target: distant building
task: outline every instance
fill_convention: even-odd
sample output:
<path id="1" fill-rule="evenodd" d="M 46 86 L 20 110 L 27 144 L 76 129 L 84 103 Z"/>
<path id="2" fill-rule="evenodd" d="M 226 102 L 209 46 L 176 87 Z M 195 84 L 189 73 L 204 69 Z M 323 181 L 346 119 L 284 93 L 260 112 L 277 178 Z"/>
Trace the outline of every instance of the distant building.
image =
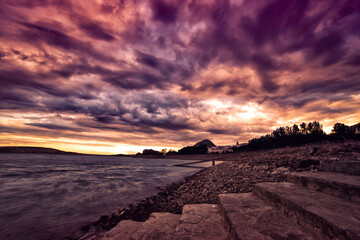
<path id="1" fill-rule="evenodd" d="M 208 153 L 220 153 L 218 154 L 233 152 L 233 147 L 238 147 L 246 145 L 246 143 L 240 144 L 237 142 L 235 145 L 231 145 L 217 146 L 209 148 L 208 149 Z"/>

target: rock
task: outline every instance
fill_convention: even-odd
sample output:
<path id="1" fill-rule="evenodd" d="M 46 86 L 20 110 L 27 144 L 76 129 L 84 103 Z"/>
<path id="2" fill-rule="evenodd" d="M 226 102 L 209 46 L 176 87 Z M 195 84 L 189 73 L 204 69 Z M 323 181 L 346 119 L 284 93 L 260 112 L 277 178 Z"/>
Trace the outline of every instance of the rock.
<path id="1" fill-rule="evenodd" d="M 289 169 L 285 167 L 280 167 L 276 169 L 278 170 L 276 171 L 283 173 L 289 172 Z"/>
<path id="2" fill-rule="evenodd" d="M 129 220 L 126 220 L 122 221 L 112 229 L 110 231 L 106 233 L 102 239 L 103 240 L 109 240 L 126 239 L 130 239 L 133 234 L 141 227 L 143 223 Z"/>
<path id="3" fill-rule="evenodd" d="M 319 166 L 320 165 L 320 161 L 318 160 L 310 159 L 306 159 L 308 160 L 301 160 L 298 165 L 297 167 L 300 168 L 308 168 L 312 166 L 313 165 Z"/>
<path id="4" fill-rule="evenodd" d="M 90 230 L 91 226 L 90 225 L 86 225 L 80 228 L 80 230 L 84 232 L 88 232 Z"/>
<path id="5" fill-rule="evenodd" d="M 175 230 L 174 239 L 178 240 L 191 239 L 196 239 L 209 240 L 214 239 L 221 240 L 225 240 L 229 239 L 229 235 L 225 228 L 223 224 L 221 212 L 217 205 L 209 204 L 195 204 L 193 205 L 185 205 L 178 225 Z"/>
<path id="6" fill-rule="evenodd" d="M 99 220 L 94 223 L 94 226 L 104 225 L 107 221 L 109 218 L 109 216 L 105 215 L 104 215 L 100 217 Z"/>
<path id="7" fill-rule="evenodd" d="M 313 147 L 310 153 L 312 155 L 316 154 L 320 148 L 318 147 Z"/>
<path id="8" fill-rule="evenodd" d="M 165 240 L 169 240 L 173 239 L 173 235 L 176 227 L 178 224 L 180 217 L 180 215 L 168 213 L 152 213 L 149 218 L 146 222 L 142 224 L 141 228 L 137 231 L 136 231 L 132 237 L 132 239 L 137 240 L 150 240 L 154 239 Z"/>

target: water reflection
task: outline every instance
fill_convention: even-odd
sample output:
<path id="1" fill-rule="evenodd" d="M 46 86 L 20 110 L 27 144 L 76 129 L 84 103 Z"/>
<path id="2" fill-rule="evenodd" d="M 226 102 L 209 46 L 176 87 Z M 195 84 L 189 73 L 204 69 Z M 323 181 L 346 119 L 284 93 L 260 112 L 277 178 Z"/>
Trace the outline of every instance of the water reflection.
<path id="1" fill-rule="evenodd" d="M 88 223 L 96 221 L 101 215 L 110 214 L 127 205 L 157 193 L 160 188 L 164 188 L 167 184 L 180 180 L 184 177 L 196 172 L 201 168 L 211 166 L 211 162 L 204 162 L 193 164 L 189 167 L 176 167 L 175 165 L 194 162 L 174 159 L 139 159 L 105 156 L 67 155 L 28 154 L 0 154 L 0 225 L 0 239 L 38 239 L 63 239 L 65 235 Z"/>

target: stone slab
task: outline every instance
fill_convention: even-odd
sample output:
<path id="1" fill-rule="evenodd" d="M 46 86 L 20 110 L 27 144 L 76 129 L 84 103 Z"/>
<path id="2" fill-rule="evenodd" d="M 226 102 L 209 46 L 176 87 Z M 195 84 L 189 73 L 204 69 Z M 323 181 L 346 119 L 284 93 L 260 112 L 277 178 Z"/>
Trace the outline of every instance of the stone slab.
<path id="1" fill-rule="evenodd" d="M 131 240 L 172 240 L 175 229 L 179 222 L 180 218 L 180 214 L 162 213 L 152 213 L 147 221 L 144 222 L 139 230 L 132 235 Z"/>
<path id="2" fill-rule="evenodd" d="M 184 206 L 181 218 L 179 224 L 175 230 L 174 239 L 179 240 L 190 240 L 194 239 L 199 240 L 225 240 L 229 239 L 229 233 L 226 231 L 220 209 L 218 205 L 210 204 L 192 204 Z"/>
<path id="3" fill-rule="evenodd" d="M 303 227 L 307 227 L 309 231 L 316 231 L 318 230 L 332 238 L 345 239 L 360 239 L 360 207 L 358 204 L 341 199 L 330 195 L 305 188 L 289 182 L 265 183 L 259 183 L 254 186 L 253 192 L 260 197 L 266 200 L 290 216 L 294 217 Z"/>
<path id="4" fill-rule="evenodd" d="M 300 172 L 289 174 L 287 176 L 287 181 L 298 184 L 302 186 L 307 187 L 313 190 L 324 192 L 328 194 L 359 203 L 360 203 L 360 176 L 348 175 L 340 173 L 328 172 Z"/>
<path id="5" fill-rule="evenodd" d="M 349 161 L 329 160 L 321 160 L 320 162 L 320 166 L 322 170 L 323 171 L 336 172 L 343 173 L 347 174 L 360 176 L 360 161 Z"/>
<path id="6" fill-rule="evenodd" d="M 228 230 L 231 234 L 231 239 L 262 240 L 293 239 L 297 239 L 310 240 L 315 239 L 310 235 L 306 234 L 296 222 L 296 221 L 283 215 L 282 213 L 259 198 L 252 193 L 241 193 L 239 194 L 222 194 L 219 196 L 220 202 L 220 207 L 221 207 L 226 220 Z"/>
<path id="7" fill-rule="evenodd" d="M 126 220 L 119 222 L 116 226 L 106 233 L 102 239 L 103 240 L 130 240 L 134 233 L 142 226 L 143 222 L 138 222 L 129 220 Z"/>

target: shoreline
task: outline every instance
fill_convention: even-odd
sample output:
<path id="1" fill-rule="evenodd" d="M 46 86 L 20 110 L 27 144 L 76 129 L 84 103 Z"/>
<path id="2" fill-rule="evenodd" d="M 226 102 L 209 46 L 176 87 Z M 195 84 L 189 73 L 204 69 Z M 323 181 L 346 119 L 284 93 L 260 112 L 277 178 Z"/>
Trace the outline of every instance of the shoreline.
<path id="1" fill-rule="evenodd" d="M 354 143 L 336 144 L 332 143 L 328 144 L 314 145 L 301 147 L 287 148 L 230 154 L 223 155 L 223 163 L 211 167 L 205 168 L 191 175 L 186 177 L 181 181 L 174 183 L 168 185 L 165 189 L 160 191 L 155 195 L 148 197 L 139 202 L 131 204 L 127 207 L 121 209 L 116 213 L 101 216 L 99 220 L 90 225 L 84 226 L 77 232 L 65 238 L 69 240 L 82 239 L 95 240 L 99 239 L 120 221 L 125 220 L 144 221 L 149 217 L 152 212 L 167 212 L 180 214 L 185 204 L 196 204 L 203 203 L 218 204 L 218 195 L 224 193 L 240 193 L 251 192 L 253 185 L 259 182 L 273 182 L 284 181 L 287 173 L 297 171 L 321 170 L 320 160 L 339 160 L 343 161 L 352 160 L 360 160 L 360 143 Z M 210 156 L 203 155 L 198 158 L 205 158 Z M 188 157 L 183 160 L 190 160 Z M 216 155 L 217 159 L 221 156 Z"/>
<path id="2" fill-rule="evenodd" d="M 103 215 L 95 222 L 91 224 L 85 225 L 76 232 L 69 235 L 64 238 L 67 240 L 82 240 L 99 239 L 108 231 L 112 228 L 116 226 L 119 221 L 126 220 L 143 221 L 147 220 L 152 212 L 170 212 L 176 214 L 180 214 L 182 209 L 183 208 L 179 209 L 180 206 L 178 204 L 175 209 L 171 206 L 165 206 L 169 204 L 168 200 L 173 200 L 171 196 L 174 190 L 178 189 L 180 187 L 185 183 L 190 180 L 196 175 L 209 168 L 214 167 L 212 166 L 201 169 L 197 172 L 185 177 L 182 179 L 176 182 L 169 183 L 164 189 L 159 187 L 159 192 L 154 195 L 147 197 L 140 201 L 130 204 L 126 207 L 121 208 L 116 212 L 114 212 L 110 215 Z M 178 160 L 194 160 L 192 159 L 175 159 Z"/>

